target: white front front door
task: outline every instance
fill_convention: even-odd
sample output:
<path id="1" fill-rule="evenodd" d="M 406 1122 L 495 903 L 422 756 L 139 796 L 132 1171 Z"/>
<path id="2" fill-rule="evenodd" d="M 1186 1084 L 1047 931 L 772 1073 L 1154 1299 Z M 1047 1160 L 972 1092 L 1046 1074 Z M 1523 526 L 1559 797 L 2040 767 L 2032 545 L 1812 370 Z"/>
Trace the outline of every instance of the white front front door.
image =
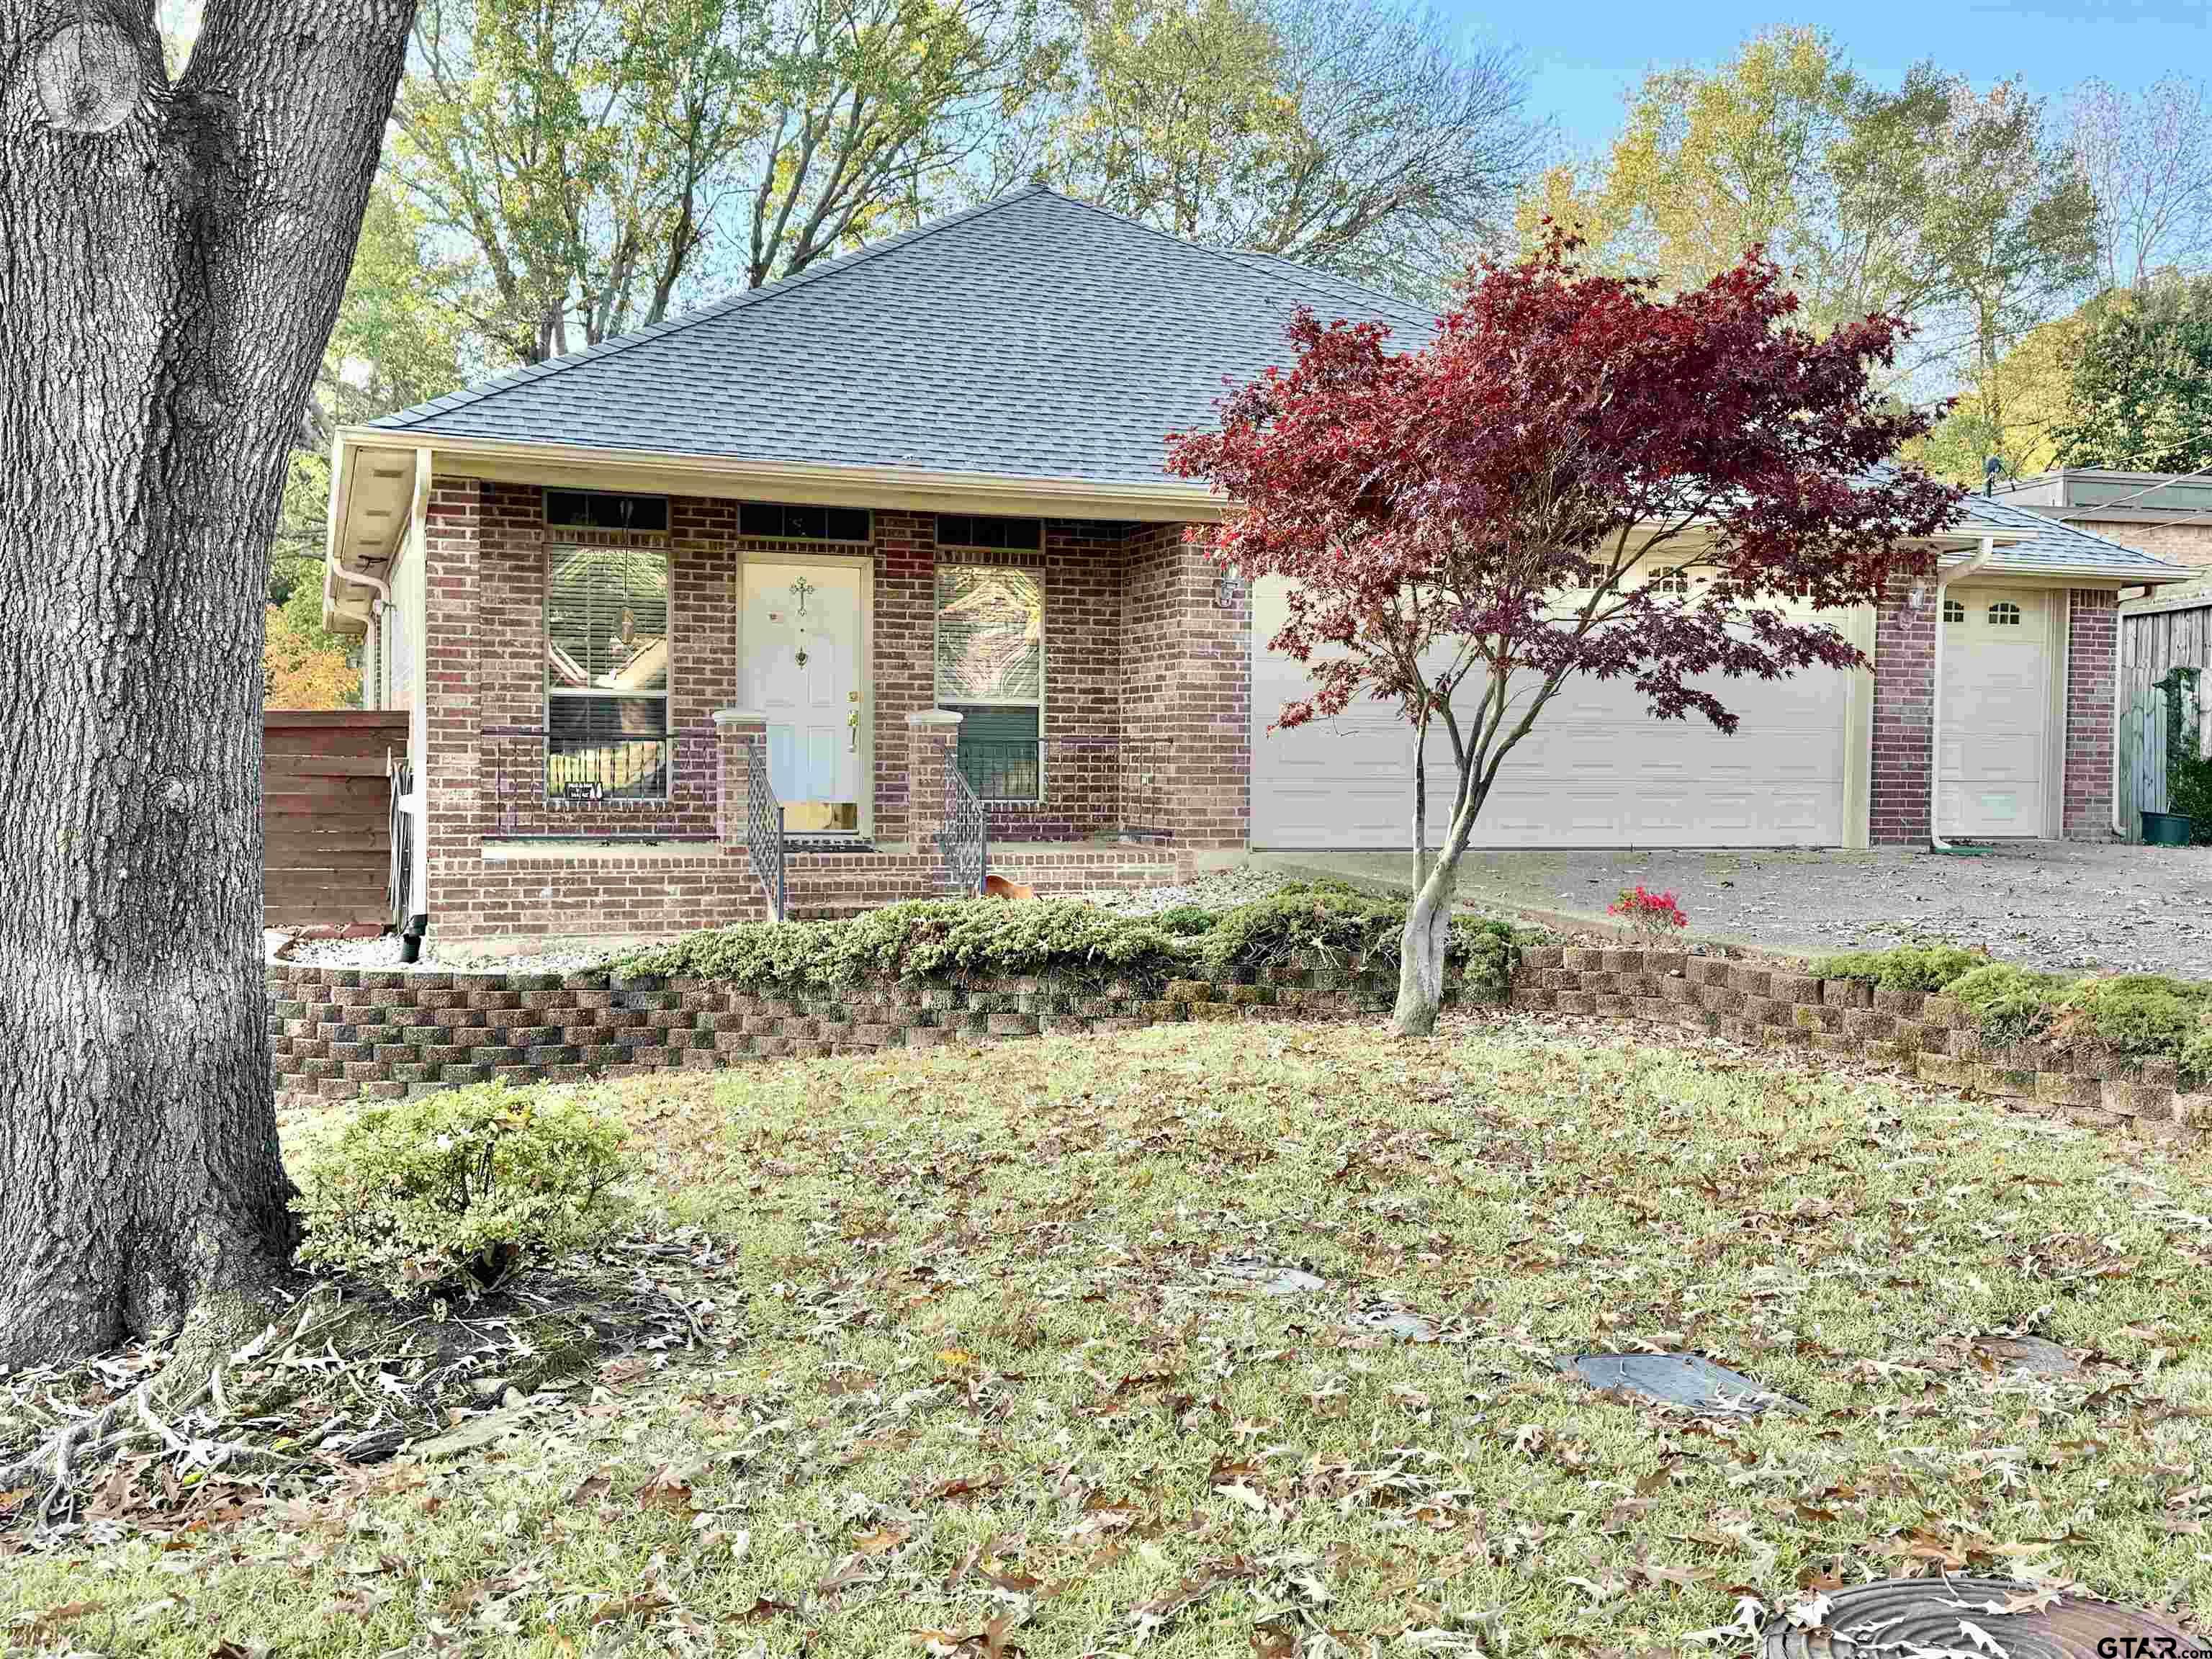
<path id="1" fill-rule="evenodd" d="M 858 832 L 863 829 L 864 784 L 871 758 L 865 688 L 863 596 L 866 572 L 854 565 L 810 561 L 798 563 L 745 563 L 742 643 L 745 702 L 765 715 L 771 785 L 786 810 L 786 827 L 796 832 Z"/>

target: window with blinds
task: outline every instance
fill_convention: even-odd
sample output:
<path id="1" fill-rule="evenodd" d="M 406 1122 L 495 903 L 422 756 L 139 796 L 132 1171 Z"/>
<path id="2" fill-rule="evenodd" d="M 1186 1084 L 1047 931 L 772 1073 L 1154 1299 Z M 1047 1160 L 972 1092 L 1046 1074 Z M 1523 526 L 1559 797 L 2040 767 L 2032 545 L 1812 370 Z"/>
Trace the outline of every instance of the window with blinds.
<path id="1" fill-rule="evenodd" d="M 665 550 L 556 545 L 550 550 L 546 608 L 547 789 L 549 796 L 572 799 L 659 799 L 667 796 L 670 772 L 667 704 L 670 636 L 670 562 Z"/>
<path id="2" fill-rule="evenodd" d="M 957 759 L 971 787 L 984 799 L 1032 802 L 1042 799 L 1043 664 L 1042 581 L 1034 572 L 982 566 L 940 565 L 936 574 L 935 700 L 939 707 L 963 714 Z"/>

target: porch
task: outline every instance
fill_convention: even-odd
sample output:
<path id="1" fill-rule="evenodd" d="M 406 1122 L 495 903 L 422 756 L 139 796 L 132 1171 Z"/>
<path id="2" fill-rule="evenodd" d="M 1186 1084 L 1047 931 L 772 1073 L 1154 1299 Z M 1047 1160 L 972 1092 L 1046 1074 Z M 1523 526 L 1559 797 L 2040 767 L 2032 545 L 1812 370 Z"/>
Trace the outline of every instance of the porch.
<path id="1" fill-rule="evenodd" d="M 985 870 L 1048 892 L 1155 884 L 1244 850 L 1248 813 L 1249 598 L 1183 542 L 1181 524 L 996 519 L 921 509 L 790 507 L 702 496 L 587 496 L 580 511 L 556 491 L 484 479 L 439 477 L 428 494 L 422 546 L 421 601 L 428 926 L 441 938 L 659 933 L 770 916 L 831 916 L 935 892 L 972 891 Z"/>

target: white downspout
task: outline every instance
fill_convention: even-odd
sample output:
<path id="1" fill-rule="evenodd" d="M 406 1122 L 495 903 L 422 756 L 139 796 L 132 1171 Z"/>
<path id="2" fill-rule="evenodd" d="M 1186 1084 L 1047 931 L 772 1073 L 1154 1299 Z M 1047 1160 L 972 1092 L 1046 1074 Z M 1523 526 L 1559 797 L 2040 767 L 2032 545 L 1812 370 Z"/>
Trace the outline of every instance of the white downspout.
<path id="1" fill-rule="evenodd" d="M 1942 708 L 1945 597 L 1949 583 L 1970 576 L 1983 567 L 1994 555 L 1994 537 L 1982 537 L 1978 551 L 1945 578 L 1939 571 L 1934 599 L 1936 632 L 1930 709 L 1930 820 L 1929 840 L 1931 849 L 1941 853 L 1954 850 L 1940 834 Z"/>

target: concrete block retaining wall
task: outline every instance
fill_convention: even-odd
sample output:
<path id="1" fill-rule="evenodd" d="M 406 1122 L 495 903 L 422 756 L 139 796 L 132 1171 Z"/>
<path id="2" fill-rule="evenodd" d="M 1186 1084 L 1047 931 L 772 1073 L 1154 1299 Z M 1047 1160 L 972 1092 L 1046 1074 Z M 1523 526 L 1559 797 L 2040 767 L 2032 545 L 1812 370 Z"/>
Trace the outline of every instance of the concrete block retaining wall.
<path id="1" fill-rule="evenodd" d="M 1395 975 L 1351 972 L 1309 957 L 1267 969 L 1248 982 L 1172 980 L 1155 995 L 1133 983 L 1079 981 L 1048 975 L 965 987 L 912 981 L 867 981 L 826 992 L 773 996 L 711 982 L 641 979 L 613 983 L 605 970 L 564 975 L 345 969 L 273 963 L 269 969 L 274 1079 L 279 1093 L 327 1098 L 401 1097 L 468 1083 L 618 1077 L 658 1069 L 714 1069 L 749 1060 L 1124 1029 L 1170 1021 L 1364 1015 L 1386 1011 L 1395 996 Z M 2179 1093 L 2173 1064 L 2032 1044 L 1999 1050 L 1984 1043 L 1966 1010 L 1954 1000 L 1681 952 L 1538 947 L 1527 951 L 1510 1000 L 1515 1008 L 1630 1018 L 1749 1042 L 1898 1060 L 1927 1081 L 2000 1098 L 2009 1107 L 2167 1144 L 2193 1144 L 2212 1122 L 2212 1095 Z"/>

